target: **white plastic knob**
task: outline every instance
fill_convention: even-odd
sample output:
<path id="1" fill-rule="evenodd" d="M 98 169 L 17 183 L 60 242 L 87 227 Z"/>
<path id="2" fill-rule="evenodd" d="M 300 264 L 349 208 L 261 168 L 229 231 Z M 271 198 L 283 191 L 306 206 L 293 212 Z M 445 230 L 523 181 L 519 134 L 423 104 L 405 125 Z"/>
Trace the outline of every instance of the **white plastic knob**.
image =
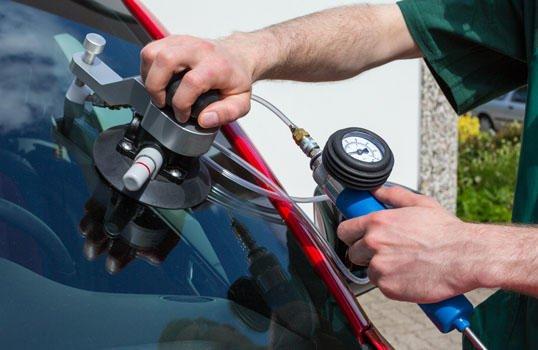
<path id="1" fill-rule="evenodd" d="M 147 181 L 157 173 L 161 167 L 163 162 L 163 158 L 160 152 L 156 149 L 152 147 L 146 147 L 139 152 L 135 158 L 135 160 L 132 165 L 122 178 L 125 188 L 130 191 L 137 191 L 141 189 Z"/>

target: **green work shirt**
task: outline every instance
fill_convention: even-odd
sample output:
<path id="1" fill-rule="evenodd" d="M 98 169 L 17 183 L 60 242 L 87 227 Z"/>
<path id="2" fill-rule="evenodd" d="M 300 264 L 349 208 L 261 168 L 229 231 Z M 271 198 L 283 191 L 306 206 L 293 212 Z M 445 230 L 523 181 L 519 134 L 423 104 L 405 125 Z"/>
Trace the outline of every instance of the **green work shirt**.
<path id="1" fill-rule="evenodd" d="M 411 34 L 421 50 L 430 69 L 455 110 L 461 113 L 518 87 L 528 83 L 528 98 L 512 220 L 519 223 L 538 223 L 538 68 L 537 55 L 538 33 L 538 0 L 404 0 L 398 3 Z M 489 349 L 538 349 L 538 300 L 512 292 L 499 291 L 478 307 L 473 316 L 472 327 Z M 470 343 L 464 342 L 464 348 L 471 348 Z"/>

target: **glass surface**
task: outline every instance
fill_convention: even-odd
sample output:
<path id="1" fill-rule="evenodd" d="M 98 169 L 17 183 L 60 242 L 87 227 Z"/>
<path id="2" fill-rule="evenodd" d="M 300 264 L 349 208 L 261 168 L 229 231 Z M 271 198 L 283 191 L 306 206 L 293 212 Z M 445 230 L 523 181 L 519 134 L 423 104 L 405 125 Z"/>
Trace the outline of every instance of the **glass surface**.
<path id="1" fill-rule="evenodd" d="M 101 8 L 79 6 L 79 2 L 48 1 L 25 2 L 70 9 L 63 17 L 12 1 L 0 1 L 0 92 L 3 97 L 0 104 L 0 213 L 0 347 L 7 349 L 28 348 L 51 349 L 146 349 L 218 349 L 359 348 L 341 311 L 305 257 L 292 234 L 266 198 L 258 197 L 213 174 L 214 187 L 208 200 L 197 207 L 185 210 L 158 210 L 140 205 L 111 190 L 96 173 L 91 156 L 93 144 L 100 131 L 130 121 L 132 115 L 129 109 L 112 110 L 87 106 L 79 110 L 63 100 L 65 93 L 73 78 L 68 68 L 71 54 L 80 50 L 85 33 L 97 32 L 108 40 L 101 58 L 122 76 L 138 75 L 140 43 L 126 34 L 116 37 L 111 21 L 117 26 L 129 21 Z M 233 166 L 213 150 L 210 156 L 227 167 Z M 98 30 L 65 17 L 90 20 Z"/>

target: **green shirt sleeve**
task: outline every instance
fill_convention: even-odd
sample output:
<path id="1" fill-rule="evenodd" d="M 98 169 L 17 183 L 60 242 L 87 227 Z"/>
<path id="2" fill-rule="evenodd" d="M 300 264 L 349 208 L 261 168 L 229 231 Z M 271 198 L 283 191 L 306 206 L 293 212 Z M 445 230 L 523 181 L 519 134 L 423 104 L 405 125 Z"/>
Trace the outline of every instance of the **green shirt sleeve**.
<path id="1" fill-rule="evenodd" d="M 401 0 L 398 4 L 411 34 L 421 51 L 431 71 L 453 107 L 458 113 L 462 113 L 487 101 L 527 83 L 527 50 L 525 41 L 523 0 Z"/>

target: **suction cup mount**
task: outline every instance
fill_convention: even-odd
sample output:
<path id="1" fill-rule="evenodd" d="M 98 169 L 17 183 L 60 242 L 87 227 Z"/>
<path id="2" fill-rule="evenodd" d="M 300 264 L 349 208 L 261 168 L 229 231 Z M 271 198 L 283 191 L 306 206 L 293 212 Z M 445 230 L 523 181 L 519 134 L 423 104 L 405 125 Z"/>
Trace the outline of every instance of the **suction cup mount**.
<path id="1" fill-rule="evenodd" d="M 140 77 L 123 78 L 98 58 L 98 54 L 104 50 L 105 39 L 96 34 L 88 34 L 84 43 L 85 51 L 73 54 L 70 69 L 76 78 L 72 86 L 90 88 L 91 94 L 87 97 L 94 105 L 111 108 L 130 107 L 133 111 L 133 119 L 130 124 L 105 130 L 96 140 L 93 153 L 95 164 L 100 173 L 114 188 L 127 196 L 144 204 L 162 208 L 174 209 L 191 207 L 202 202 L 208 195 L 211 185 L 208 171 L 198 158 L 209 150 L 218 132 L 218 128 L 206 129 L 200 127 L 197 121 L 198 114 L 206 107 L 220 98 L 218 92 L 213 90 L 205 93 L 193 104 L 191 117 L 186 123 L 180 123 L 175 119 L 171 105 L 172 98 L 180 84 L 185 72 L 175 77 L 169 84 L 166 90 L 167 107 L 160 109 L 152 103 Z"/>

